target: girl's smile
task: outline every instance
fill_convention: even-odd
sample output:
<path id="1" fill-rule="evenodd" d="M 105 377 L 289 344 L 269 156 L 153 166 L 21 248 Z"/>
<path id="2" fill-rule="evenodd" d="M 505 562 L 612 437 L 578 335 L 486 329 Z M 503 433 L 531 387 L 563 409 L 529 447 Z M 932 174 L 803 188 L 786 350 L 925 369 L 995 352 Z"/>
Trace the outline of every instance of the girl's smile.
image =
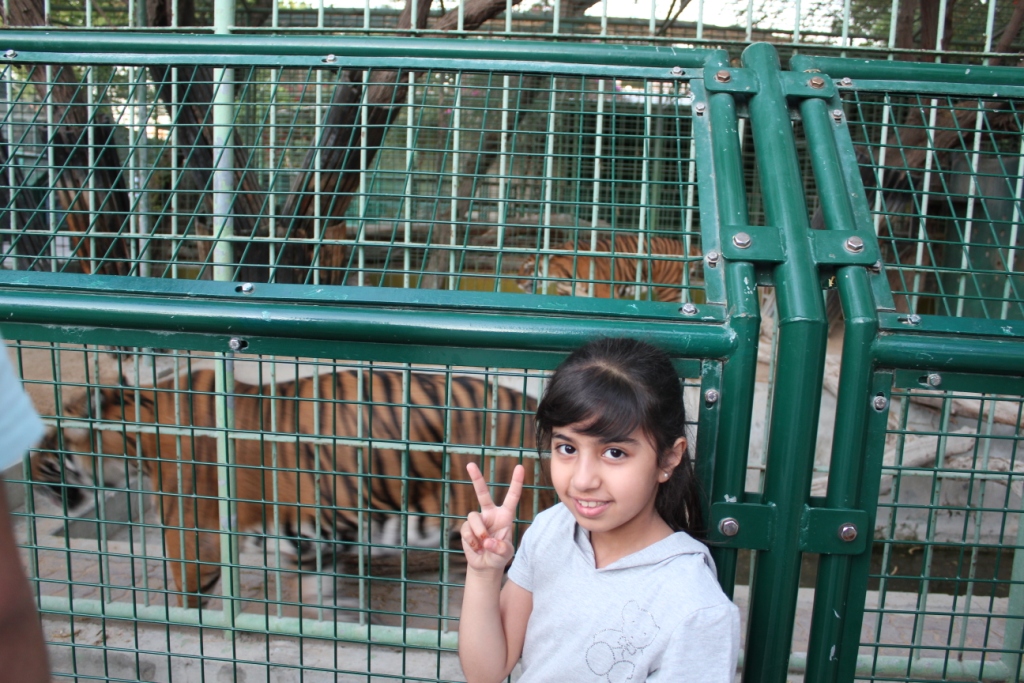
<path id="1" fill-rule="evenodd" d="M 680 460 L 686 440 L 680 439 L 669 458 L 659 465 L 657 454 L 649 438 L 639 428 L 626 437 L 610 441 L 586 434 L 588 424 L 574 424 L 552 430 L 551 479 L 561 501 L 570 509 L 580 526 L 589 532 L 599 568 L 671 535 L 671 529 L 655 510 L 655 497 L 660 483 L 665 480 Z"/>

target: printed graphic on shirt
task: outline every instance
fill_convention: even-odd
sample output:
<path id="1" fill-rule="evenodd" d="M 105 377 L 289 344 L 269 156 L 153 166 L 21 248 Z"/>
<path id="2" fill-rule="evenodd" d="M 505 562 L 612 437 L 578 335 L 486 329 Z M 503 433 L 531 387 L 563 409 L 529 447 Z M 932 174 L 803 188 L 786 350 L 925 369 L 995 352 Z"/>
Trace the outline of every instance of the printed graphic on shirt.
<path id="1" fill-rule="evenodd" d="M 653 617 L 648 611 L 641 609 L 636 601 L 631 601 L 623 607 L 621 630 L 609 629 L 601 631 L 594 636 L 594 641 L 586 653 L 586 661 L 591 671 L 609 683 L 623 683 L 633 677 L 639 654 L 654 641 L 659 629 Z"/>

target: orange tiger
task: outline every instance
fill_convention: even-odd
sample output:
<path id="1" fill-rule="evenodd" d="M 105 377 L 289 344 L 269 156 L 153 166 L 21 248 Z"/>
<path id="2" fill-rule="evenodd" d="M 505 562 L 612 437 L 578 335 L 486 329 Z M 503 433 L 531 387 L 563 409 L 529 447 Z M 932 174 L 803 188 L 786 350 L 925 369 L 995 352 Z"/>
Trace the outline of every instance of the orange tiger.
<path id="1" fill-rule="evenodd" d="M 683 270 L 686 266 L 683 242 L 665 237 L 645 237 L 642 255 L 638 257 L 638 240 L 635 234 L 616 234 L 613 239 L 602 235 L 592 250 L 590 238 L 581 238 L 576 242 L 568 241 L 555 248 L 571 252 L 564 255 L 552 255 L 549 259 L 546 278 L 537 272 L 536 257 L 530 257 L 520 268 L 519 288 L 530 293 L 542 287 L 537 283 L 546 279 L 553 280 L 558 294 L 565 295 L 588 296 L 592 285 L 592 296 L 602 298 L 635 299 L 638 285 L 641 299 L 647 300 L 652 283 L 672 286 L 653 287 L 653 300 L 667 302 L 680 302 Z M 594 257 L 581 253 L 586 251 L 615 252 L 615 257 Z"/>
<path id="2" fill-rule="evenodd" d="M 338 372 L 277 384 L 272 398 L 267 386 L 234 384 L 234 427 L 263 437 L 233 439 L 237 531 L 278 536 L 283 550 L 296 565 L 311 558 L 313 541 L 343 551 L 359 540 L 359 510 L 370 523 L 364 542 L 393 547 L 401 543 L 401 520 L 408 520 L 407 545 L 437 547 L 448 518 L 458 519 L 479 507 L 464 466 L 477 455 L 449 454 L 447 471 L 440 449 L 403 451 L 402 444 L 386 443 L 360 455 L 359 445 L 334 441 L 316 445 L 298 436 L 343 437 L 417 444 L 505 448 L 535 452 L 534 400 L 519 392 L 471 376 L 452 375 L 449 393 L 445 374 L 378 370 L 362 371 L 363 393 L 360 400 L 357 370 Z M 172 562 L 174 579 L 185 606 L 200 606 L 220 578 L 220 535 L 199 530 L 219 530 L 217 441 L 212 433 L 180 437 L 180 450 L 175 434 L 132 432 L 137 407 L 141 424 L 214 429 L 216 396 L 213 370 L 198 370 L 179 379 L 176 411 L 174 379 L 158 383 L 154 390 L 126 388 L 103 388 L 95 415 L 108 424 L 128 421 L 126 429 L 63 428 L 61 440 L 53 428 L 32 458 L 32 478 L 63 499 L 74 514 L 88 508 L 102 467 L 104 487 L 124 487 L 130 462 L 139 457 L 151 486 L 159 495 L 166 550 Z M 527 466 L 527 487 L 520 505 L 524 519 L 532 517 L 535 501 L 540 510 L 553 504 L 551 489 L 535 487 L 534 467 Z M 482 458 L 486 477 L 508 483 L 517 457 Z M 85 397 L 66 408 L 65 418 L 90 419 Z M 276 441 L 276 454 L 265 434 L 292 436 Z M 402 427 L 403 407 L 407 403 L 407 436 Z"/>

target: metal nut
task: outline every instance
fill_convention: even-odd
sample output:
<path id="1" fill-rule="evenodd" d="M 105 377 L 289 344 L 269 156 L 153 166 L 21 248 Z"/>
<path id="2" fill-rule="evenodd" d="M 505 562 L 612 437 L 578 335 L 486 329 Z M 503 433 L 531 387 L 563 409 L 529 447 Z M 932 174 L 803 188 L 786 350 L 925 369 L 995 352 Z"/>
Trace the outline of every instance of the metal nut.
<path id="1" fill-rule="evenodd" d="M 848 251 L 855 254 L 860 253 L 864 250 L 865 244 L 862 238 L 856 236 L 852 236 L 846 240 L 844 247 Z"/>
<path id="2" fill-rule="evenodd" d="M 697 307 L 692 303 L 686 303 L 681 306 L 680 311 L 683 315 L 690 316 L 696 315 L 698 311 Z"/>
<path id="3" fill-rule="evenodd" d="M 716 72 L 715 76 L 715 80 L 720 83 L 728 83 L 731 79 L 731 75 L 729 71 L 724 69 Z"/>
<path id="4" fill-rule="evenodd" d="M 706 110 L 706 103 L 696 103 L 694 106 L 694 110 L 698 116 L 702 116 Z"/>
<path id="5" fill-rule="evenodd" d="M 672 69 L 672 74 L 678 76 L 683 74 L 683 68 L 679 66 L 674 66 Z"/>
<path id="6" fill-rule="evenodd" d="M 832 117 L 836 122 L 840 122 L 843 117 L 843 111 L 840 109 L 834 109 L 832 112 Z"/>
<path id="7" fill-rule="evenodd" d="M 714 389 L 710 389 L 705 392 L 705 403 L 709 406 L 714 405 L 719 399 L 719 392 Z"/>
<path id="8" fill-rule="evenodd" d="M 910 325 L 915 326 L 921 323 L 921 319 L 920 315 L 916 314 L 911 314 L 906 317 L 904 323 Z"/>
<path id="9" fill-rule="evenodd" d="M 4 52 L 4 57 L 8 59 L 12 59 L 17 57 L 18 53 L 13 49 L 9 49 Z"/>
<path id="10" fill-rule="evenodd" d="M 940 386 L 942 383 L 942 378 L 940 374 L 934 373 L 930 373 L 927 377 L 927 383 L 929 386 L 936 387 Z"/>
<path id="11" fill-rule="evenodd" d="M 243 343 L 241 339 L 237 338 L 231 338 L 229 341 L 229 348 L 234 351 L 237 351 L 243 348 Z"/>
<path id="12" fill-rule="evenodd" d="M 846 87 L 852 86 L 853 83 L 851 78 L 847 77 L 845 77 L 840 80 L 840 85 Z"/>
<path id="13" fill-rule="evenodd" d="M 809 86 L 814 89 L 822 89 L 825 85 L 825 81 L 822 77 L 818 76 L 813 76 L 808 82 Z"/>
<path id="14" fill-rule="evenodd" d="M 331 63 L 335 63 L 337 58 L 334 54 L 328 54 L 322 61 L 329 64 Z"/>
<path id="15" fill-rule="evenodd" d="M 253 293 L 255 288 L 253 283 L 246 282 L 240 285 L 238 289 L 241 293 L 245 294 L 249 294 Z"/>
<path id="16" fill-rule="evenodd" d="M 873 408 L 877 411 L 881 411 L 885 410 L 888 405 L 888 401 L 886 397 L 882 395 L 878 395 L 873 398 L 872 403 Z"/>
<path id="17" fill-rule="evenodd" d="M 843 523 L 839 529 L 839 538 L 845 542 L 852 542 L 858 537 L 858 530 L 855 524 L 851 523 Z"/>
<path id="18" fill-rule="evenodd" d="M 737 248 L 744 249 L 748 248 L 751 244 L 752 240 L 749 234 L 744 232 L 740 232 L 733 236 L 732 241 Z"/>
<path id="19" fill-rule="evenodd" d="M 715 268 L 720 260 L 720 254 L 716 251 L 711 251 L 706 254 L 705 258 L 707 262 L 707 265 L 711 268 Z"/>
<path id="20" fill-rule="evenodd" d="M 732 537 L 739 533 L 739 522 L 734 518 L 728 517 L 722 519 L 719 523 L 718 528 L 721 534 L 728 537 Z"/>

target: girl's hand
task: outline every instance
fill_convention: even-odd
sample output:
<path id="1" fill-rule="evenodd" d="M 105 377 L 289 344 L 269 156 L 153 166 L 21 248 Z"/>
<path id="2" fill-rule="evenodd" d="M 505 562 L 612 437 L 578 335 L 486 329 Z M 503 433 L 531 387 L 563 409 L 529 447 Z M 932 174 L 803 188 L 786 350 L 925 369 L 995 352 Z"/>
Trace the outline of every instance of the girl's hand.
<path id="1" fill-rule="evenodd" d="M 511 483 L 501 507 L 496 506 L 491 498 L 488 487 L 476 463 L 468 463 L 467 468 L 482 511 L 470 513 L 461 528 L 462 544 L 469 567 L 473 570 L 502 570 L 514 554 L 514 549 L 509 540 L 512 532 L 516 506 L 521 496 L 525 473 L 523 465 L 517 465 L 514 470 Z"/>

